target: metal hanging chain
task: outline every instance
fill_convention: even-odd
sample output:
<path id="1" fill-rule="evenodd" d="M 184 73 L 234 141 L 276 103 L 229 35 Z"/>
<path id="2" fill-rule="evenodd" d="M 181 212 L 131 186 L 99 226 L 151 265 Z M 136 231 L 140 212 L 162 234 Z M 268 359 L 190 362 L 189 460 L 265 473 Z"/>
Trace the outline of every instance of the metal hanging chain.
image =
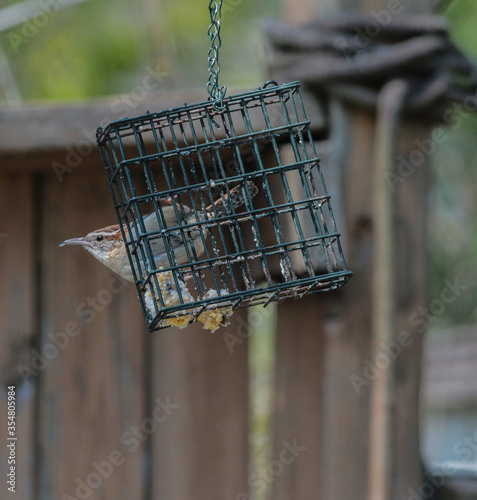
<path id="1" fill-rule="evenodd" d="M 227 88 L 225 85 L 221 86 L 218 85 L 218 78 L 220 70 L 220 66 L 218 57 L 221 44 L 220 32 L 221 16 L 221 11 L 223 0 L 217 1 L 211 0 L 209 4 L 209 8 L 211 23 L 207 32 L 211 40 L 211 46 L 208 52 L 208 59 L 209 77 L 207 85 L 207 89 L 209 94 L 209 99 L 214 101 L 214 108 L 219 109 L 223 109 L 224 107 L 223 100 L 225 96 Z"/>

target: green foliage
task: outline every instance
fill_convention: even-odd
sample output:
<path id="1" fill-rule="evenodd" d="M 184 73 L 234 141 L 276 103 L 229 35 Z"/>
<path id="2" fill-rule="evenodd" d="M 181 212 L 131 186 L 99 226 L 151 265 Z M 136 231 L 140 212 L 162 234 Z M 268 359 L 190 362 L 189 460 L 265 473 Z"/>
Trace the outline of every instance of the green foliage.
<path id="1" fill-rule="evenodd" d="M 435 324 L 446 325 L 465 323 L 473 323 L 477 321 L 477 311 L 475 305 L 477 301 L 477 214 L 477 157 L 475 138 L 477 134 L 477 116 L 469 110 L 461 106 L 456 108 L 455 118 L 446 130 L 448 139 L 439 146 L 434 156 L 435 178 L 432 202 L 431 237 L 431 298 L 439 297 L 445 285 L 445 279 L 453 282 L 455 278 L 468 287 L 457 300 L 447 304 L 442 314 L 436 318 Z M 453 1 L 444 6 L 444 13 L 449 19 L 452 29 L 452 38 L 467 55 L 475 58 L 477 54 L 477 34 L 474 21 L 477 14 L 477 3 Z"/>
<path id="2" fill-rule="evenodd" d="M 204 88 L 207 80 L 207 53 L 210 43 L 206 32 L 210 21 L 207 1 L 178 0 L 92 0 L 63 9 L 47 11 L 44 7 L 48 2 L 38 0 L 38 15 L 31 20 L 1 34 L 0 39 L 7 55 L 23 99 L 77 99 L 129 92 L 145 73 L 146 66 L 158 67 L 169 75 L 163 82 L 164 89 L 183 87 Z M 222 69 L 220 82 L 229 86 L 262 84 L 265 77 L 259 29 L 260 18 L 265 15 L 274 16 L 278 7 L 277 0 L 263 0 L 259 3 L 240 0 L 225 0 L 223 9 L 222 44 L 220 55 Z M 51 0 L 51 4 L 58 4 L 57 0 Z"/>
<path id="3" fill-rule="evenodd" d="M 452 27 L 452 39 L 469 55 L 477 57 L 477 46 L 475 42 L 477 41 L 477 34 L 475 28 L 475 21 L 477 14 L 477 2 L 467 1 L 453 0 L 446 3 L 442 13 L 450 20 Z"/>
<path id="4" fill-rule="evenodd" d="M 3 43 L 12 64 L 22 95 L 26 99 L 40 99 L 44 98 L 67 99 L 113 94 L 125 90 L 131 83 L 138 68 L 144 59 L 143 48 L 147 41 L 138 11 L 131 3 L 124 0 L 99 2 L 91 1 L 68 8 L 49 15 L 46 24 L 39 26 L 33 19 L 28 30 L 28 23 L 24 23 L 3 36 Z M 11 43 L 15 35 L 19 36 L 22 42 L 18 45 Z M 108 3 L 111 10 L 106 10 Z"/>

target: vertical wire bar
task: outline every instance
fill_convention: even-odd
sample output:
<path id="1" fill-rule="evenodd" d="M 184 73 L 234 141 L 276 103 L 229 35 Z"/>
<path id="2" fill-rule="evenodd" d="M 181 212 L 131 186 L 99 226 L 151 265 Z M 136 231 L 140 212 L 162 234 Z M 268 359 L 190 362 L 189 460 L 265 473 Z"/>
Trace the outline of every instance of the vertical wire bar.
<path id="1" fill-rule="evenodd" d="M 185 168 L 182 155 L 180 153 L 180 148 L 172 121 L 169 121 L 170 132 L 176 149 L 183 177 L 186 192 L 190 199 L 192 208 L 195 214 L 197 225 L 203 244 L 205 249 L 206 242 L 205 242 L 207 230 L 204 231 L 204 227 L 200 222 L 200 217 L 196 209 L 194 198 L 192 191 L 189 187 L 190 185 L 189 179 L 186 168 Z M 195 246 L 194 239 L 192 236 L 193 228 L 190 228 L 184 232 L 181 228 L 181 234 L 184 244 L 188 260 L 190 263 L 197 262 L 199 259 Z M 185 132 L 179 119 L 180 129 L 182 133 L 182 138 L 187 146 L 187 139 L 184 132 Z M 182 213 L 185 215 L 185 208 L 180 194 L 178 198 Z M 180 118 L 180 114 L 176 117 Z M 195 283 L 197 285 L 196 280 Z M 199 288 L 198 291 L 200 293 Z"/>
<path id="2" fill-rule="evenodd" d="M 243 165 L 242 153 L 238 142 L 234 141 L 231 145 L 232 161 L 233 159 L 236 174 L 244 181 L 250 178 L 246 173 L 244 163 Z M 231 111 L 231 104 L 229 103 L 224 111 L 223 115 L 226 113 L 228 120 L 228 136 L 234 138 L 237 136 L 233 121 L 232 112 L 238 109 Z M 251 288 L 255 288 L 255 283 L 252 277 L 248 256 L 244 255 L 245 264 L 249 278 L 247 283 L 251 284 Z M 247 193 L 246 207 L 248 213 L 252 207 L 250 195 L 246 182 L 243 183 Z M 255 231 L 258 229 L 255 215 L 252 216 L 252 231 L 255 235 Z M 236 224 L 241 235 L 240 226 L 236 220 Z M 243 100 L 240 107 L 240 109 L 244 105 Z M 223 118 L 225 124 L 225 115 Z M 263 266 L 263 259 L 262 261 L 262 268 Z M 245 245 L 243 247 L 245 251 Z"/>
<path id="3" fill-rule="evenodd" d="M 241 252 L 245 250 L 245 247 L 241 232 L 236 220 L 236 216 L 232 219 L 233 227 L 229 227 L 229 228 L 234 245 L 237 252 Z M 227 179 L 227 174 L 223 165 L 220 153 L 220 149 L 216 149 L 215 153 L 219 167 L 220 174 L 222 179 Z M 214 129 L 214 121 L 209 111 L 207 115 L 208 124 L 212 140 L 217 141 Z M 241 271 L 245 276 L 245 263 L 249 273 L 249 265 L 245 257 L 245 262 L 240 260 L 239 265 Z M 226 250 L 226 243 L 222 231 L 221 224 L 218 224 L 217 228 L 218 228 L 222 244 Z M 223 114 L 225 110 L 228 110 L 228 103 L 223 104 L 224 110 L 223 112 L 222 109 L 219 114 L 222 118 L 224 124 Z M 224 186 L 227 195 L 230 200 L 230 189 L 227 181 Z M 236 214 L 233 206 L 231 206 L 232 214 Z M 237 232 L 235 233 L 233 229 Z"/>
<path id="4" fill-rule="evenodd" d="M 197 275 L 197 270 L 195 269 L 195 265 L 189 255 L 187 247 L 186 248 L 189 261 L 191 264 L 191 271 L 195 287 L 199 295 L 205 292 L 206 287 L 202 278 L 201 283 L 199 283 Z M 192 151 L 187 156 L 189 162 L 190 172 L 193 178 L 195 184 L 199 184 L 200 182 L 197 174 Z M 186 113 L 187 116 L 195 146 L 198 147 L 198 143 L 194 128 L 193 127 L 193 119 L 189 110 Z M 187 138 L 186 132 L 181 122 L 180 128 L 183 141 L 186 146 L 189 146 L 189 142 Z M 197 192 L 199 204 L 200 203 L 203 213 L 205 213 L 206 206 L 203 199 L 201 192 Z M 195 217 L 199 220 L 196 201 L 191 196 L 191 205 L 194 211 Z M 206 240 L 202 224 L 199 228 L 200 236 L 205 249 L 206 247 Z M 200 159 L 200 154 L 197 149 L 196 154 Z M 194 255 L 196 261 L 198 260 L 198 256 Z M 201 272 L 199 269 L 199 277 L 201 277 Z M 188 177 L 186 177 L 186 181 L 188 184 Z"/>
<path id="5" fill-rule="evenodd" d="M 268 284 L 271 285 L 273 281 L 270 272 L 268 261 L 268 256 L 261 237 L 258 221 L 256 216 L 252 214 L 252 233 L 256 244 L 261 253 L 262 268 Z M 256 140 L 254 136 L 251 136 L 250 141 L 251 139 L 252 150 L 256 165 L 261 175 L 262 188 L 265 196 L 268 207 L 273 206 L 272 196 L 269 188 L 267 176 L 264 170 Z M 254 130 L 247 110 L 246 103 L 243 99 L 240 107 L 242 118 L 248 134 L 253 134 Z"/>
<path id="6" fill-rule="evenodd" d="M 126 197 L 130 201 L 136 197 L 136 193 L 134 188 L 134 184 L 130 175 L 129 169 L 129 165 L 125 163 L 121 165 L 121 163 L 126 162 L 126 155 L 120 131 L 116 128 L 115 135 L 123 161 L 117 165 L 117 177 L 121 181 L 121 185 Z M 132 226 L 136 229 L 136 235 L 137 233 L 137 221 L 134 216 L 134 213 L 130 204 L 128 209 L 123 209 L 122 214 L 122 221 L 120 224 L 122 228 L 122 233 L 124 240 L 124 244 L 129 246 L 134 245 L 133 237 L 134 237 Z M 135 258 L 136 268 L 131 258 L 130 263 L 133 270 L 133 275 L 136 281 L 139 281 L 142 285 L 143 281 L 142 271 L 137 253 L 133 254 Z M 129 196 L 125 181 L 125 177 L 129 186 L 129 192 L 132 194 Z M 131 221 L 129 220 L 127 212 L 129 212 L 131 216 Z M 124 231 L 124 225 L 126 225 L 127 231 Z M 134 272 L 137 271 L 138 275 Z"/>
<path id="7" fill-rule="evenodd" d="M 198 192 L 202 208 L 202 221 L 199 225 L 200 234 L 203 242 L 204 250 L 209 261 L 207 265 L 215 287 L 218 291 L 221 288 L 218 283 L 214 263 L 218 259 L 219 251 L 216 239 L 213 233 L 207 229 L 208 223 L 207 207 L 205 205 L 202 192 Z M 204 148 L 199 143 L 197 146 L 197 152 L 208 194 L 208 200 L 213 206 L 213 196 L 205 162 L 202 156 Z M 213 251 L 215 255 L 211 256 L 206 240 L 206 235 L 210 235 Z M 219 264 L 219 272 L 225 286 L 227 287 L 225 274 L 221 266 Z M 201 215 L 198 211 L 195 203 L 193 203 L 192 208 L 197 219 L 200 220 Z M 203 118 L 200 119 L 205 136 L 207 136 L 203 119 Z M 212 158 L 210 154 L 210 149 L 206 147 L 206 150 Z M 204 293 L 207 288 L 204 282 Z"/>
<path id="8" fill-rule="evenodd" d="M 151 187 L 148 182 L 148 178 L 147 173 L 145 169 L 145 162 L 143 158 L 147 156 L 147 152 L 145 144 L 140 129 L 138 132 L 138 128 L 141 129 L 142 125 L 139 125 L 137 128 L 134 124 L 132 127 L 134 135 L 140 156 L 142 159 L 141 163 L 142 165 L 149 191 L 151 191 Z M 139 220 L 144 220 L 144 215 L 143 217 L 142 211 L 138 203 L 135 203 L 136 209 L 136 213 Z M 149 246 L 149 240 L 148 242 L 147 237 L 144 241 L 147 249 L 149 247 L 147 253 L 152 256 L 152 252 Z M 151 262 L 152 266 L 153 266 L 151 270 L 155 270 L 154 262 Z M 129 173 L 128 175 L 128 179 L 130 183 L 132 182 Z M 142 244 L 140 247 L 142 252 Z M 145 257 L 143 254 L 143 260 Z M 147 259 L 143 261 L 147 262 Z M 146 268 L 147 271 L 147 265 Z"/>
<path id="9" fill-rule="evenodd" d="M 246 174 L 241 152 L 240 147 L 237 141 L 234 141 L 231 145 L 230 149 L 232 154 L 232 159 L 234 166 L 235 174 L 244 181 L 249 178 Z M 233 121 L 232 112 L 237 110 L 231 110 L 231 105 L 229 104 L 226 108 L 223 115 L 226 114 L 228 119 L 228 136 L 234 138 L 236 137 L 236 133 Z M 253 288 L 255 283 L 251 276 L 251 271 L 248 256 L 244 255 L 246 269 L 249 276 L 248 282 Z M 247 212 L 251 209 L 250 195 L 248 192 L 248 187 L 244 182 L 244 187 L 249 196 L 246 205 Z M 238 291 L 238 287 L 233 279 L 235 291 Z M 239 222 L 235 221 L 237 226 L 239 226 Z M 246 246 L 242 243 L 244 251 Z M 225 124 L 225 116 L 222 117 Z M 241 232 L 240 226 L 237 230 Z M 236 250 L 239 251 L 239 250 L 236 246 Z"/>
<path id="10" fill-rule="evenodd" d="M 214 155 L 218 165 L 219 169 L 217 173 L 217 177 L 215 180 L 220 177 L 220 179 L 227 179 L 226 173 L 223 167 L 222 161 L 220 153 L 220 149 L 214 148 L 215 155 Z M 212 143 L 217 141 L 214 129 L 215 125 L 213 124 L 218 122 L 215 122 L 211 115 L 210 110 L 207 110 L 206 117 Z"/>
<path id="11" fill-rule="evenodd" d="M 163 127 L 159 119 L 157 126 L 152 128 L 153 135 L 158 153 L 161 153 L 161 142 L 163 151 L 167 153 L 167 143 L 163 131 Z M 162 233 L 160 236 L 164 244 L 164 249 L 168 257 L 169 263 L 172 268 L 178 265 L 174 249 L 170 239 L 170 233 Z M 175 187 L 177 187 L 173 171 L 174 167 L 169 156 L 166 163 L 161 157 L 161 163 L 165 179 L 170 190 L 171 188 L 171 179 L 169 178 L 167 164 L 169 167 L 169 172 L 171 172 L 172 181 Z M 154 256 L 151 251 L 149 257 L 154 263 L 154 267 L 155 271 L 152 276 L 155 288 L 159 291 L 159 297 L 162 310 L 165 306 L 159 282 Z M 163 210 L 162 205 L 154 203 L 156 218 L 159 224 L 163 229 L 167 229 L 166 219 Z M 178 276 L 175 269 L 172 269 L 172 275 L 180 303 L 185 304 Z M 154 303 L 157 296 L 155 293 L 152 298 Z M 178 221 L 180 220 L 176 209 L 176 216 Z M 167 120 L 167 124 L 170 125 L 170 120 Z M 156 130 L 159 129 L 159 138 Z M 173 130 L 171 134 L 173 137 Z"/>
<path id="12" fill-rule="evenodd" d="M 305 240 L 304 235 L 296 208 L 296 203 L 293 198 L 285 172 L 281 169 L 280 173 L 286 196 L 287 202 L 290 203 L 290 209 L 292 218 L 296 233 L 301 240 Z M 313 267 L 306 243 L 302 243 L 300 247 L 304 256 L 304 261 L 310 275 L 314 275 Z M 267 127 L 271 130 L 273 130 L 265 102 L 261 98 L 261 104 L 263 113 Z M 282 166 L 281 158 L 279 152 L 279 148 L 275 136 L 271 133 L 271 138 L 274 150 L 278 153 L 276 156 L 278 165 Z M 293 278 L 297 279 L 293 269 L 293 265 L 290 258 L 288 250 L 286 254 L 289 261 Z M 280 100 L 285 107 L 286 105 L 281 95 Z M 300 166 L 296 168 L 300 171 L 301 167 Z"/>
<path id="13" fill-rule="evenodd" d="M 337 241 L 339 246 L 339 241 L 336 236 L 332 239 L 327 238 L 326 244 L 324 246 L 324 254 L 328 256 L 328 251 L 334 265 L 329 264 L 328 259 L 326 260 L 328 272 L 344 268 L 344 263 L 343 259 L 338 259 L 335 253 L 333 244 Z M 309 126 L 307 126 L 306 131 L 308 137 L 306 143 L 310 145 L 311 153 L 312 158 L 317 158 L 317 154 Z M 329 200 L 324 177 L 319 162 L 316 165 L 322 189 L 322 193 Z M 330 234 L 326 223 L 324 214 L 322 209 L 322 205 L 318 205 L 318 209 L 323 226 L 323 230 L 326 235 Z M 328 200 L 326 203 L 332 224 L 333 233 L 337 233 L 337 230 L 334 216 L 332 210 L 331 205 Z M 306 121 L 306 114 L 299 89 L 297 89 L 296 95 L 301 113 Z M 316 191 L 316 187 L 313 178 L 311 167 L 309 170 L 309 179 L 315 193 Z M 298 114 L 297 108 L 294 95 L 292 98 L 292 104 L 295 114 Z M 338 248 L 340 256 L 342 256 L 341 246 Z M 305 145 L 305 140 L 299 131 L 303 142 Z M 305 150 L 306 159 L 308 160 L 308 156 Z M 338 261 L 340 261 L 340 265 L 338 265 Z"/>
<path id="14" fill-rule="evenodd" d="M 125 210 L 125 206 L 123 204 L 120 220 L 120 226 L 125 246 L 130 246 L 134 243 L 132 241 L 128 242 L 127 236 L 132 239 L 134 237 L 130 221 L 128 215 Z M 129 260 L 134 280 L 136 284 L 140 283 L 142 285 L 144 281 L 142 274 L 140 262 L 138 255 L 130 251 Z M 128 171 L 129 170 L 128 166 L 119 164 L 115 155 L 118 175 L 116 177 L 116 183 L 121 182 L 123 193 L 124 191 L 127 200 L 128 196 L 124 181 L 124 170 Z M 122 161 L 126 161 L 126 157 L 119 130 L 116 130 L 115 136 L 122 156 Z M 143 312 L 146 317 L 146 307 L 141 296 L 140 301 Z M 124 229 L 124 224 L 126 227 L 126 232 Z"/>
<path id="15" fill-rule="evenodd" d="M 197 152 L 199 163 L 205 183 L 206 181 L 209 189 L 209 200 L 213 200 L 212 194 L 210 190 L 209 178 L 207 171 L 206 164 L 202 155 L 206 143 L 210 142 L 204 120 L 204 115 L 206 109 L 197 111 L 200 128 L 204 136 L 204 141 L 202 145 L 198 139 L 197 133 L 191 113 L 188 110 L 188 117 L 195 145 L 197 146 Z M 214 258 L 210 255 L 205 236 L 206 234 L 210 234 L 213 248 L 217 246 L 214 236 L 211 232 L 204 232 L 203 226 L 201 224 L 200 229 L 201 237 L 207 259 Z M 206 206 L 204 202 L 202 194 L 199 193 L 199 199 L 201 203 L 202 212 L 206 214 Z M 205 294 L 206 286 L 202 270 L 199 270 L 199 274 L 204 292 Z M 213 265 L 209 262 L 208 267 L 210 274 L 214 275 Z M 193 204 L 193 209 L 195 212 L 196 217 L 198 217 L 196 204 Z"/>
<path id="16" fill-rule="evenodd" d="M 109 170 L 108 178 L 115 184 L 119 200 L 119 205 L 116 205 L 116 208 L 122 207 L 121 208 L 122 213 L 124 213 L 125 206 L 128 204 L 124 201 L 123 197 L 124 193 L 125 195 L 124 186 L 122 192 L 117 178 L 118 177 L 114 175 L 116 170 L 117 169 L 112 167 L 119 164 L 115 154 L 114 147 L 112 140 L 109 136 L 108 139 L 104 146 L 104 150 L 100 149 L 101 153 L 107 157 L 107 160 L 111 166 Z M 113 203 L 118 203 L 114 198 Z M 111 158 L 111 154 L 115 158 L 113 159 Z"/>
<path id="17" fill-rule="evenodd" d="M 209 178 L 205 162 L 202 156 L 202 151 L 206 151 L 210 158 L 210 164 L 214 172 L 215 179 L 218 179 L 220 176 L 217 170 L 215 161 L 211 152 L 211 148 L 206 147 L 205 145 L 213 140 L 212 134 L 209 138 L 209 132 L 213 131 L 210 122 L 209 110 L 205 108 L 201 111 L 199 121 L 204 138 L 204 144 L 197 143 L 197 154 L 198 154 L 204 180 L 207 184 L 209 196 L 209 200 L 214 200 L 210 188 Z M 210 273 L 213 278 L 214 282 L 216 282 L 216 280 L 213 262 L 208 262 L 208 268 Z M 213 249 L 218 251 L 217 243 L 213 234 L 209 230 L 208 234 L 210 234 Z M 210 255 L 206 242 L 203 240 L 204 246 L 208 260 L 217 258 Z M 203 206 L 203 213 L 207 207 Z M 194 130 L 194 138 L 196 135 L 195 128 Z M 191 121 L 191 126 L 193 129 L 193 124 Z M 210 128 L 206 128 L 208 124 Z M 193 207 L 195 211 L 197 207 Z M 204 291 L 206 288 L 204 284 Z"/>
<path id="18" fill-rule="evenodd" d="M 282 247 L 282 251 L 278 255 L 282 274 L 286 281 L 296 280 L 296 278 L 290 258 L 288 248 L 285 244 L 286 240 L 283 233 L 283 229 L 280 222 L 278 213 L 275 208 L 272 208 L 271 214 L 271 218 L 278 244 Z M 273 130 L 270 130 L 270 137 L 272 141 L 272 146 L 279 166 L 282 166 L 279 150 L 273 134 Z M 262 111 L 262 115 L 264 112 L 263 95 L 259 97 Z M 287 116 L 284 115 L 287 126 L 291 127 L 291 123 Z M 279 99 L 283 106 L 284 105 L 282 95 L 277 93 Z M 268 175 L 266 179 L 268 187 Z M 270 199 L 272 199 L 270 189 Z M 272 206 L 276 205 L 272 201 Z M 263 169 L 263 164 L 261 168 Z"/>
<path id="19" fill-rule="evenodd" d="M 168 155 L 166 162 L 162 162 L 164 177 L 170 191 L 178 187 L 174 171 L 174 166 L 170 157 Z M 170 240 L 170 233 L 166 233 L 166 237 L 163 239 L 166 244 L 165 247 L 170 263 L 174 268 L 178 265 L 174 249 Z M 180 214 L 174 201 L 171 206 L 174 208 L 177 224 L 181 220 L 183 215 L 185 214 L 183 204 L 181 207 L 181 212 Z M 163 130 L 162 125 L 159 129 L 159 135 L 164 148 L 165 153 L 167 150 L 167 142 Z M 176 287 L 180 288 L 178 284 L 175 270 L 173 273 Z M 168 128 L 172 135 L 170 119 L 168 119 L 167 124 Z M 164 225 L 164 229 L 171 229 L 166 227 L 164 215 L 162 218 Z M 183 302 L 182 293 L 178 291 L 181 303 Z M 183 238 L 184 240 L 183 231 L 180 229 Z"/>
<path id="20" fill-rule="evenodd" d="M 313 202 L 310 207 L 310 214 L 316 230 L 319 234 L 325 236 L 320 241 L 320 245 L 326 266 L 327 271 L 330 272 L 338 268 L 336 256 L 329 237 L 329 233 L 324 215 L 322 209 L 322 203 Z M 328 196 L 323 176 L 319 164 L 319 160 L 314 160 L 313 165 L 308 166 L 305 176 L 308 180 L 302 178 L 303 186 L 308 197 L 312 197 L 308 185 L 310 181 L 313 197 Z M 317 154 L 314 145 L 309 126 L 307 124 L 305 128 L 307 135 L 307 139 L 303 135 L 302 130 L 298 129 L 297 133 L 299 137 L 299 141 L 302 147 L 305 162 L 310 160 L 306 148 L 306 144 L 310 145 L 313 160 L 317 158 Z M 290 99 L 293 111 L 296 121 L 300 120 L 295 100 L 295 97 L 298 101 L 303 121 L 307 121 L 306 114 L 303 105 L 299 89 L 297 88 L 295 93 Z M 312 170 L 315 165 L 320 178 L 322 188 L 319 193 L 314 182 Z M 316 219 L 318 214 L 320 220 Z M 292 139 L 294 143 L 294 135 Z"/>
<path id="21" fill-rule="evenodd" d="M 227 180 L 227 174 L 224 168 L 220 152 L 222 148 L 218 149 L 215 149 L 215 156 L 210 153 L 213 165 L 215 166 L 215 157 L 218 164 L 220 175 L 215 168 L 216 173 L 216 178 L 225 179 L 224 187 L 227 195 L 230 200 L 230 191 Z M 214 119 L 211 115 L 211 111 L 208 107 L 206 116 L 212 141 L 217 141 L 214 129 L 215 123 Z M 222 245 L 226 255 L 228 254 L 226 242 L 223 233 L 222 224 L 218 223 L 216 227 L 217 227 Z M 240 251 L 233 234 L 232 235 L 232 239 L 237 251 Z M 223 108 L 224 110 L 228 109 L 228 105 L 223 103 Z M 241 248 L 244 248 L 242 240 L 240 236 Z M 221 273 L 223 275 L 222 266 L 218 266 Z M 218 112 L 219 116 L 223 116 L 223 111 Z M 227 259 L 228 267 L 230 267 L 230 261 Z M 233 233 L 232 229 L 229 228 L 231 233 Z M 230 275 L 234 275 L 232 271 Z M 214 209 L 215 216 L 217 215 Z M 244 272 L 243 267 L 241 272 Z M 227 208 L 226 204 L 223 205 Z M 214 251 L 216 248 L 214 245 Z"/>

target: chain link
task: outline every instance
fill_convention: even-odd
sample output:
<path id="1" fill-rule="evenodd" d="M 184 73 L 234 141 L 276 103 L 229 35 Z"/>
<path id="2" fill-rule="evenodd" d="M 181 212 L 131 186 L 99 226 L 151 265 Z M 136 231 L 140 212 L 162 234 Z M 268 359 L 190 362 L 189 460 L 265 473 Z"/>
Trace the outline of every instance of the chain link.
<path id="1" fill-rule="evenodd" d="M 221 11 L 223 0 L 217 1 L 215 0 L 211 0 L 209 4 L 209 8 L 211 23 L 208 29 L 207 33 L 210 37 L 211 42 L 211 46 L 208 52 L 208 64 L 209 76 L 207 85 L 207 89 L 209 94 L 209 99 L 214 101 L 214 108 L 223 110 L 224 106 L 223 100 L 225 96 L 227 88 L 225 85 L 219 87 L 218 78 L 220 70 L 220 66 L 218 57 L 221 44 L 220 32 L 221 16 Z"/>

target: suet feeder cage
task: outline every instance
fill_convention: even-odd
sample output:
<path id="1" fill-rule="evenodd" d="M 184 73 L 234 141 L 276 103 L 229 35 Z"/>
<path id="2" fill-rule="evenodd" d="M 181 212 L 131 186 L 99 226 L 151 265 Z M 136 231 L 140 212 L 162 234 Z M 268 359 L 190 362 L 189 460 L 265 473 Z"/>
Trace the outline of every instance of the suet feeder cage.
<path id="1" fill-rule="evenodd" d="M 182 320 L 182 325 L 203 318 L 203 313 L 222 313 L 224 323 L 234 309 L 259 304 L 267 305 L 283 298 L 300 298 L 307 295 L 341 288 L 352 275 L 346 267 L 331 206 L 297 82 L 281 85 L 268 81 L 263 87 L 249 92 L 172 109 L 119 120 L 97 130 L 97 140 L 134 277 L 143 311 L 151 332 Z M 164 255 L 158 266 L 157 241 L 163 244 Z M 242 204 L 238 208 L 232 201 L 235 192 L 241 196 Z M 179 258 L 176 251 L 179 245 L 187 257 Z M 165 206 L 173 209 L 173 217 L 165 215 Z M 215 209 L 219 199 L 223 199 L 221 211 Z M 282 153 L 284 144 L 289 144 L 286 156 Z"/>

